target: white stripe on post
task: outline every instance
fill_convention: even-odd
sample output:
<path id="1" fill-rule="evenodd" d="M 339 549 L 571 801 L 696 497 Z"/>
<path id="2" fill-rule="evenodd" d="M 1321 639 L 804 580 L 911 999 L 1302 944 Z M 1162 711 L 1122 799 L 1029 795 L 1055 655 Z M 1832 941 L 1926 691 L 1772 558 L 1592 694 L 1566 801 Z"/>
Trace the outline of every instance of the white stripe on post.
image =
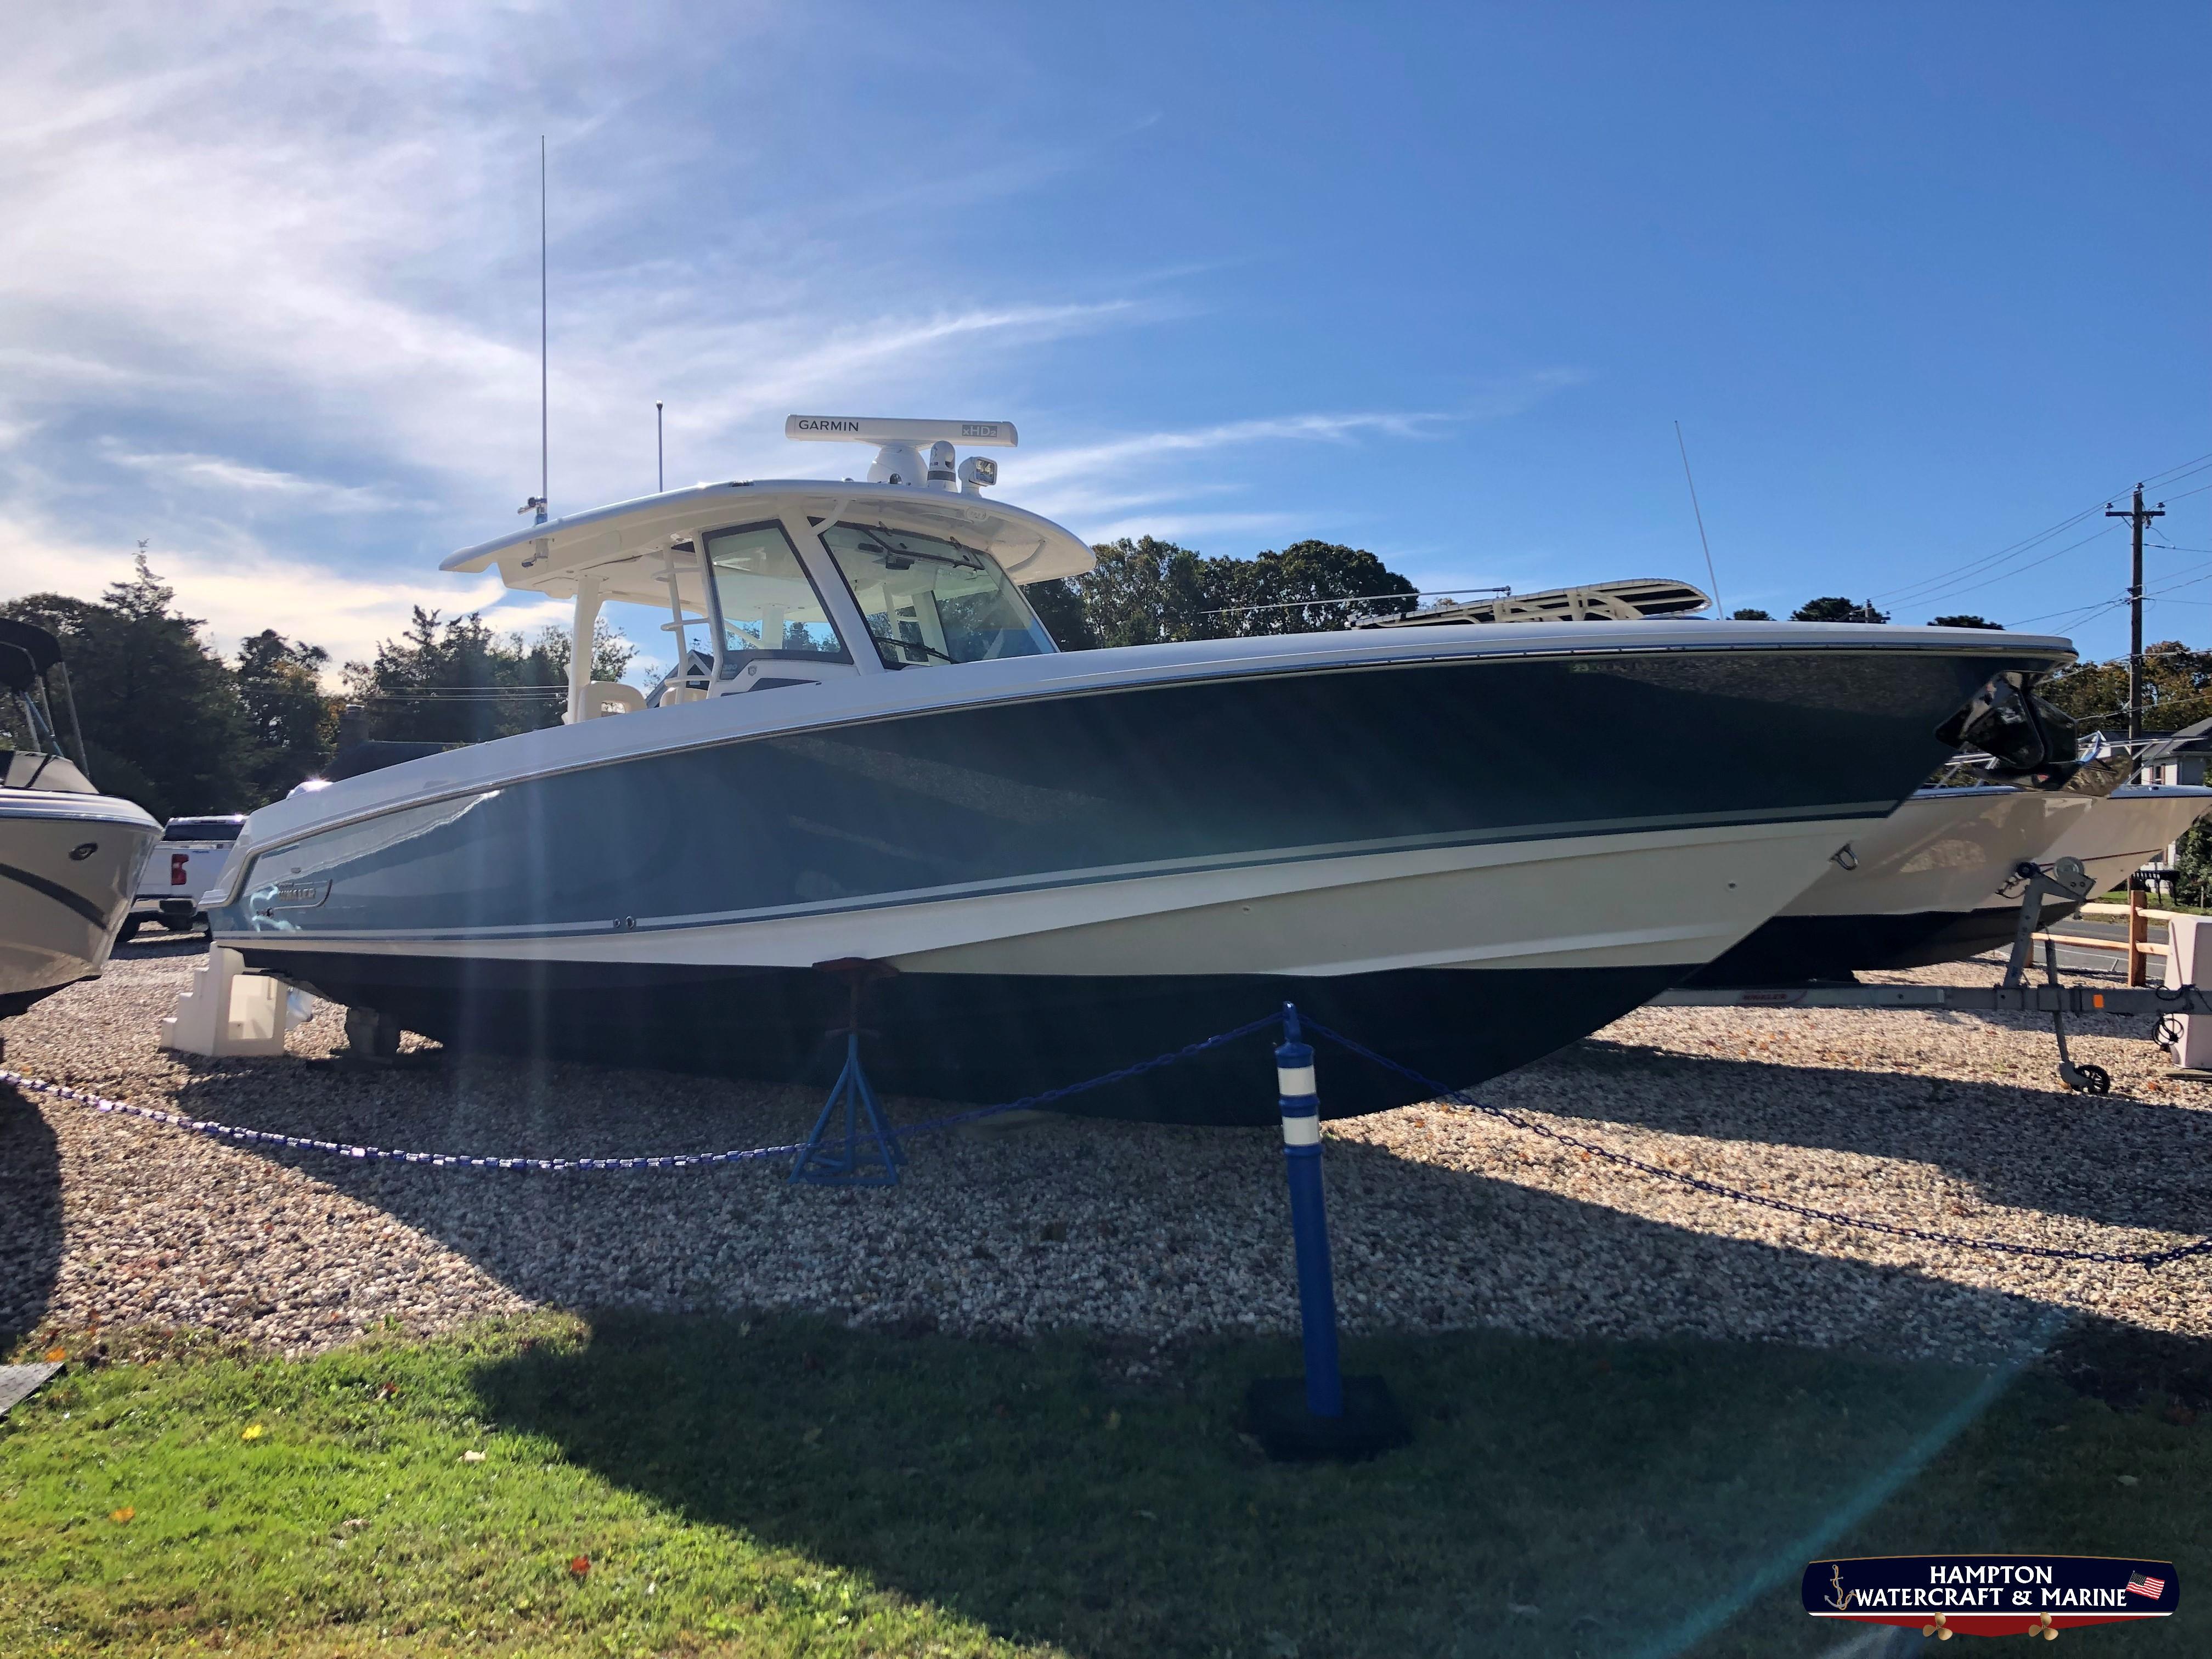
<path id="1" fill-rule="evenodd" d="M 1315 1067 L 1309 1066 L 1296 1067 L 1278 1067 L 1279 1094 L 1285 1098 L 1299 1098 L 1315 1096 L 1317 1092 Z"/>
<path id="2" fill-rule="evenodd" d="M 1318 1115 L 1285 1115 L 1282 1119 L 1283 1139 L 1286 1146 L 1317 1146 L 1320 1139 Z"/>

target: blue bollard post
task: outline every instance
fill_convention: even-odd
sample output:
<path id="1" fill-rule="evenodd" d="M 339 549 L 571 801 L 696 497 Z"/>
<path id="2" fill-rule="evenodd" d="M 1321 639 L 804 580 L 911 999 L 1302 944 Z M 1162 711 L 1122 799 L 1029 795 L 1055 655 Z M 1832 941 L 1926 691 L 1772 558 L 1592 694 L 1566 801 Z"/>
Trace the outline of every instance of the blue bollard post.
<path id="1" fill-rule="evenodd" d="M 1315 1418 L 1341 1418 L 1344 1407 L 1337 1320 L 1322 1177 L 1318 1105 L 1312 1048 L 1300 1040 L 1296 1007 L 1285 1004 L 1285 1041 L 1274 1050 L 1299 1291 L 1307 1411 Z"/>
<path id="2" fill-rule="evenodd" d="M 1304 1377 L 1257 1378 L 1247 1391 L 1246 1424 L 1270 1456 L 1284 1461 L 1358 1461 L 1410 1443 L 1410 1431 L 1383 1379 L 1370 1375 L 1345 1378 L 1340 1372 L 1337 1317 L 1322 1180 L 1318 1101 L 1312 1048 L 1301 1040 L 1297 1007 L 1283 1005 L 1284 1040 L 1274 1053 L 1300 1299 Z"/>

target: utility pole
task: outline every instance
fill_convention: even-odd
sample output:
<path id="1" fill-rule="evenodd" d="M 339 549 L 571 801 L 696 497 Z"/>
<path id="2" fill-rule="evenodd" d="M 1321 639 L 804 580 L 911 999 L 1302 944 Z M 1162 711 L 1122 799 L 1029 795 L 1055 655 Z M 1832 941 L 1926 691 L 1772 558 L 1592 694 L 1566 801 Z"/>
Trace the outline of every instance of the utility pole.
<path id="1" fill-rule="evenodd" d="M 2165 514 L 2162 501 L 2154 508 L 2145 508 L 2142 487 L 2140 483 L 2133 490 L 2131 507 L 2124 511 L 2108 507 L 2106 516 L 2131 520 L 2132 557 L 2130 596 L 2131 617 L 2128 683 L 2128 735 L 2132 740 L 2142 736 L 2142 675 L 2143 659 L 2142 622 L 2143 571 L 2142 560 L 2144 528 L 2149 521 Z"/>

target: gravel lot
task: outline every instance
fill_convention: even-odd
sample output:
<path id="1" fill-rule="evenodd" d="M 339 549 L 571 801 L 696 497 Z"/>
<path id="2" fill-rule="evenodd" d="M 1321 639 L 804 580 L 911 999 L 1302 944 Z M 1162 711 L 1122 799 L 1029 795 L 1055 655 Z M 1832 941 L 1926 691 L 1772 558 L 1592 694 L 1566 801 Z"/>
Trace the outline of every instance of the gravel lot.
<path id="1" fill-rule="evenodd" d="M 1279 1139 L 1272 1131 L 1195 1130 L 1037 1117 L 919 1140 L 904 1184 L 890 1192 L 787 1188 L 781 1164 L 656 1172 L 544 1174 L 443 1170 L 245 1148 L 0 1088 L 0 1336 L 36 1328 L 199 1328 L 301 1353 L 392 1326 L 419 1333 L 524 1307 L 805 1308 L 851 1319 L 1007 1335 L 1065 1325 L 1159 1340 L 1296 1325 Z M 1485 1098 L 1664 1166 L 1826 1208 L 1979 1237 L 2109 1249 L 2160 1249 L 2212 1226 L 2212 1090 L 2170 1082 L 2142 1022 L 2090 1021 L 2075 1051 L 2112 1072 L 2111 1097 L 2075 1097 L 2057 1085 L 2046 1026 L 1991 1016 L 1642 1011 L 1563 1054 L 1487 1086 Z M 1340 1302 L 1352 1328 L 1498 1327 L 1543 1334 L 1740 1336 L 1919 1356 L 1985 1359 L 2041 1341 L 2063 1309 L 2191 1336 L 2212 1335 L 2212 1261 L 2154 1270 L 2039 1262 L 1870 1236 L 1747 1206 L 1607 1165 L 1479 1115 L 1419 1107 L 1330 1126 L 1328 1169 Z M 364 1074 L 307 1070 L 299 1060 L 187 1061 L 157 1049 L 156 1033 L 198 951 L 162 941 L 126 950 L 102 980 L 64 992 L 7 1027 L 9 1068 L 217 1121 L 424 1151 L 547 1156 L 708 1151 L 798 1139 L 819 1104 L 811 1092 L 670 1075 L 500 1064 Z M 337 1018 L 327 1009 L 292 1036 L 295 1057 L 339 1048 Z M 1896 977 L 1984 983 L 1997 969 L 1971 963 Z"/>

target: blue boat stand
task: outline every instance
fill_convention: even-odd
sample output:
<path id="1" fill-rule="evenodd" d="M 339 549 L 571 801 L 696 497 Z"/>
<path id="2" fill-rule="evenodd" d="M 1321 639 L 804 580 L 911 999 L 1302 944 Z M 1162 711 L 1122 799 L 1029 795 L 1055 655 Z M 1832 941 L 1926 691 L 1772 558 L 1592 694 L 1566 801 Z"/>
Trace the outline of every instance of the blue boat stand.
<path id="1" fill-rule="evenodd" d="M 866 1032 L 861 1023 L 863 997 L 866 984 L 896 973 L 891 964 L 860 958 L 843 958 L 816 964 L 819 970 L 842 979 L 848 988 L 848 1018 L 844 1028 L 833 1028 L 829 1034 L 847 1036 L 845 1060 L 823 1109 L 795 1161 L 788 1182 L 836 1186 L 888 1186 L 896 1184 L 906 1155 L 885 1122 L 861 1062 L 858 1040 Z"/>

